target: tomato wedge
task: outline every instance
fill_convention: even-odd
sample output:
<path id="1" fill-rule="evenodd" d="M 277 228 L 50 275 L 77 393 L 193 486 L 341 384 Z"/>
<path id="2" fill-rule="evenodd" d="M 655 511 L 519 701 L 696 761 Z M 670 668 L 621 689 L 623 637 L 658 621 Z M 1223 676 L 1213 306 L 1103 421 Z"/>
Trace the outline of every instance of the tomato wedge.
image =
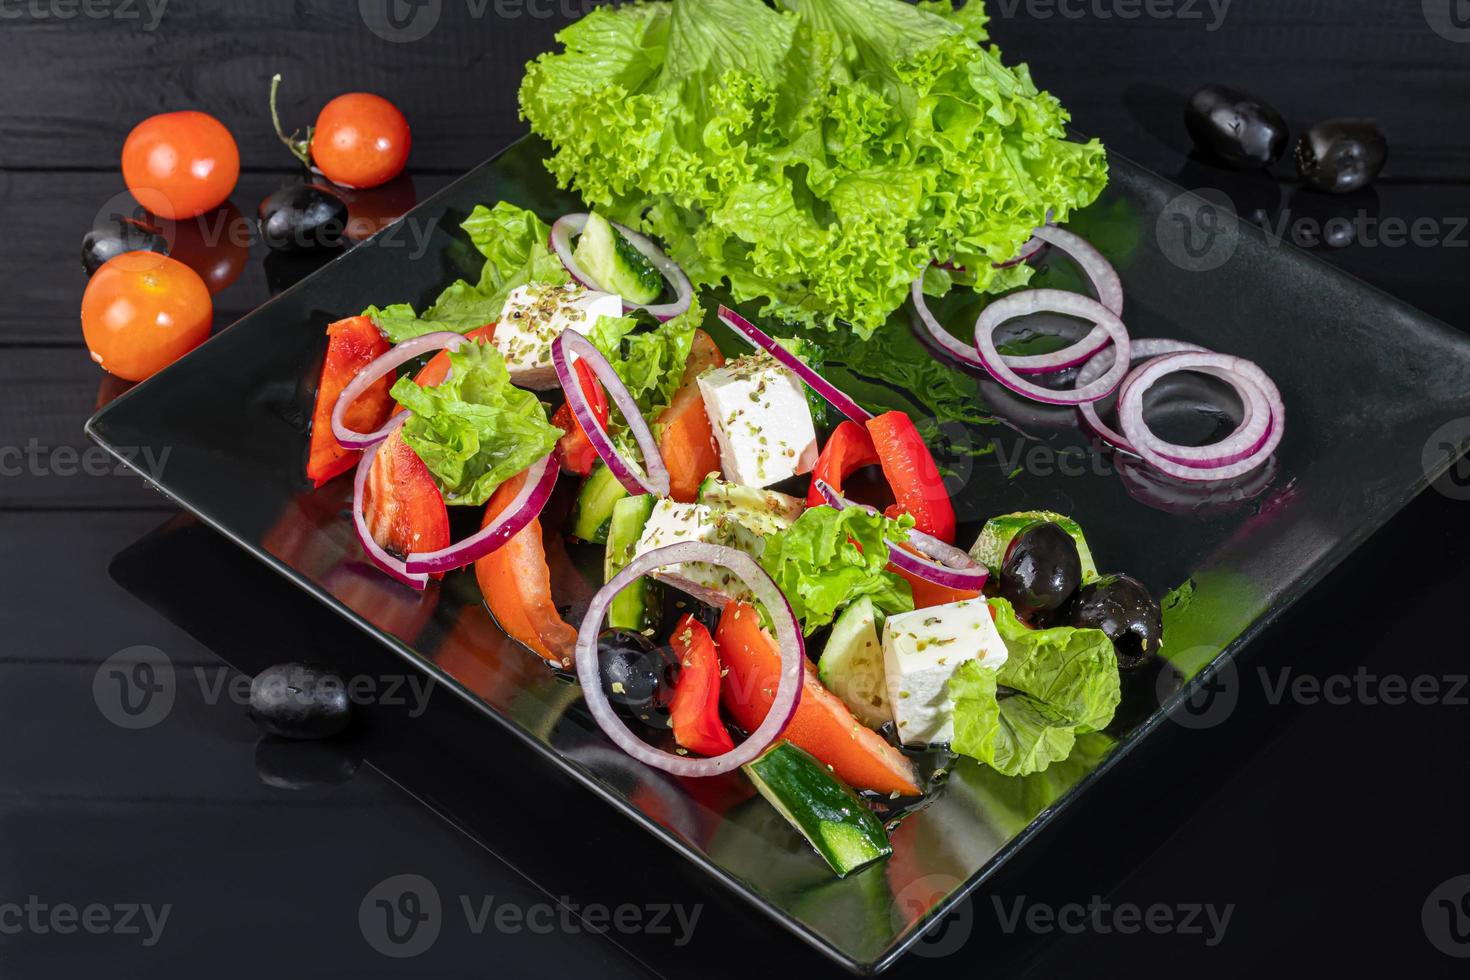
<path id="1" fill-rule="evenodd" d="M 795 715 L 781 735 L 830 767 L 836 776 L 853 787 L 887 794 L 918 795 L 917 775 L 910 761 L 876 732 L 857 721 L 845 704 L 822 685 L 808 660 L 803 688 Z M 747 731 L 753 731 L 768 713 L 779 680 L 780 656 L 776 641 L 761 628 L 758 611 L 748 604 L 732 601 L 726 606 L 715 635 L 720 662 L 727 671 L 721 689 L 721 702 L 734 720 Z"/>
<path id="2" fill-rule="evenodd" d="M 584 477 L 590 473 L 599 458 L 586 433 L 572 411 L 570 404 L 564 403 L 552 417 L 552 424 L 566 433 L 558 442 L 557 451 L 561 467 Z M 605 431 L 609 418 L 609 408 L 606 394 L 591 368 L 584 360 L 578 360 L 573 364 L 579 383 L 595 417 Z"/>
<path id="3" fill-rule="evenodd" d="M 687 613 L 675 626 L 670 643 L 681 665 L 670 703 L 670 714 L 675 741 L 682 747 L 705 756 L 714 757 L 732 751 L 734 744 L 719 715 L 721 668 L 714 642 L 707 628 Z"/>
<path id="4" fill-rule="evenodd" d="M 305 474 L 318 487 L 354 467 L 361 452 L 340 446 L 332 431 L 331 416 L 341 393 L 360 371 L 391 348 L 369 317 L 359 316 L 336 321 L 327 328 L 328 346 L 312 417 L 309 455 Z M 346 425 L 355 431 L 368 432 L 375 430 L 386 422 L 394 405 L 389 392 L 394 380 L 386 377 L 371 385 L 348 409 L 345 416 Z"/>
<path id="5" fill-rule="evenodd" d="M 403 441 L 400 430 L 395 430 L 379 447 L 368 473 L 364 493 L 364 513 L 369 531 L 377 543 L 396 557 L 402 558 L 412 553 L 437 551 L 450 545 L 450 530 L 447 509 L 440 491 L 429 470 L 414 450 Z"/>
<path id="6" fill-rule="evenodd" d="M 719 452 L 697 383 L 697 377 L 708 368 L 723 366 L 725 358 L 712 338 L 702 330 L 696 330 L 681 384 L 670 405 L 660 415 L 657 422 L 661 428 L 660 451 L 670 475 L 670 496 L 680 503 L 691 503 L 696 500 L 700 484 L 710 473 L 720 470 Z"/>
<path id="7" fill-rule="evenodd" d="M 835 429 L 822 449 L 813 470 L 807 501 L 809 507 L 822 506 L 827 502 L 815 485 L 817 480 L 825 481 L 837 494 L 843 494 L 843 485 L 848 476 L 861 468 L 880 463 L 871 437 L 863 427 L 850 420 L 844 420 Z"/>
<path id="8" fill-rule="evenodd" d="M 894 518 L 906 512 L 914 517 L 917 529 L 952 544 L 956 529 L 956 520 L 948 492 L 931 453 L 909 417 L 901 411 L 891 411 L 868 421 L 867 427 L 887 481 L 893 491 L 896 502 L 887 513 Z"/>
<path id="9" fill-rule="evenodd" d="M 570 670 L 573 663 L 577 631 L 563 620 L 552 597 L 551 578 L 539 520 L 533 520 L 498 549 L 474 562 L 476 578 L 487 606 L 503 630 L 553 665 Z M 526 478 L 523 473 L 508 480 L 495 491 L 487 505 L 482 526 L 488 524 L 514 500 Z"/>

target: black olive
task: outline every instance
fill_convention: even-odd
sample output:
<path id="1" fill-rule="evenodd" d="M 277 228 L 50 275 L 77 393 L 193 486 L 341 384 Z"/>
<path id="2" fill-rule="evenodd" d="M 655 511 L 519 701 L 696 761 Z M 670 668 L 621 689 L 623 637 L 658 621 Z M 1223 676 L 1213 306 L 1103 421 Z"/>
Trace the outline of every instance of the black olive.
<path id="1" fill-rule="evenodd" d="M 1289 132 L 1285 119 L 1273 106 L 1253 96 L 1222 85 L 1207 85 L 1196 91 L 1190 98 L 1185 115 L 1187 129 L 1196 145 L 1203 151 L 1228 166 L 1242 170 L 1264 168 L 1281 158 L 1286 148 Z"/>
<path id="2" fill-rule="evenodd" d="M 249 715 L 267 733 L 287 738 L 304 739 L 329 738 L 342 732 L 351 720 L 352 706 L 344 679 L 332 670 L 299 663 L 287 663 L 268 667 L 253 679 L 250 692 Z"/>
<path id="3" fill-rule="evenodd" d="M 641 633 L 620 629 L 605 631 L 599 638 L 598 653 L 600 673 L 604 693 L 614 707 L 654 728 L 669 728 L 668 704 L 677 672 L 677 659 L 668 647 L 656 647 Z"/>
<path id="4" fill-rule="evenodd" d="M 279 189 L 262 201 L 258 210 L 258 225 L 261 238 L 270 249 L 278 251 L 299 251 L 336 247 L 343 242 L 348 219 L 348 206 L 339 197 L 314 184 L 290 184 Z"/>
<path id="5" fill-rule="evenodd" d="M 1368 186 L 1378 177 L 1387 161 L 1388 147 L 1385 135 L 1374 119 L 1335 119 L 1316 124 L 1298 141 L 1295 152 L 1297 171 L 1308 187 L 1331 193 L 1347 193 Z"/>
<path id="6" fill-rule="evenodd" d="M 1079 628 L 1101 629 L 1113 641 L 1121 669 L 1137 668 L 1156 655 L 1162 645 L 1163 630 L 1160 606 L 1141 583 L 1127 575 L 1114 574 L 1104 576 L 1081 588 L 1067 613 L 1067 624 Z"/>
<path id="7" fill-rule="evenodd" d="M 169 243 L 159 230 L 135 218 L 113 215 L 102 221 L 84 236 L 82 247 L 82 264 L 89 276 L 95 273 L 105 262 L 118 255 L 133 251 L 152 251 L 166 256 L 170 250 Z"/>
<path id="8" fill-rule="evenodd" d="M 1010 601 L 1021 616 L 1033 618 L 1061 608 L 1078 588 L 1081 580 L 1081 564 L 1078 549 L 1072 537 L 1056 523 L 1039 522 L 1024 529 L 1010 543 L 1000 571 L 1000 595 Z"/>

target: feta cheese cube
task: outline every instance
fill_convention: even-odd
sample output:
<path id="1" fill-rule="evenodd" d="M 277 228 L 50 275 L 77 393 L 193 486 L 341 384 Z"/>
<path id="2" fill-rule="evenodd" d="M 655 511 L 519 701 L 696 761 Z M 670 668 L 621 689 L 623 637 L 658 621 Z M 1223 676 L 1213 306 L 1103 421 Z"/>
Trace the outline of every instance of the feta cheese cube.
<path id="1" fill-rule="evenodd" d="M 728 481 L 760 489 L 812 470 L 818 454 L 816 435 L 804 387 L 799 379 L 763 351 L 703 373 L 697 381 L 720 450 L 722 470 Z"/>
<path id="2" fill-rule="evenodd" d="M 622 316 L 622 301 L 618 295 L 589 290 L 578 284 L 555 285 L 533 283 L 514 288 L 507 298 L 494 333 L 494 343 L 504 358 L 512 379 L 516 385 L 537 390 L 546 390 L 559 387 L 551 357 L 551 343 L 567 328 L 586 334 L 601 316 L 618 317 Z"/>
<path id="3" fill-rule="evenodd" d="M 657 501 L 634 550 L 635 557 L 661 547 L 681 542 L 694 541 L 727 546 L 753 554 L 759 543 L 752 532 L 703 504 L 683 504 L 666 498 Z M 700 600 L 719 605 L 732 598 L 746 598 L 746 591 L 739 579 L 727 569 L 700 562 L 686 562 L 671 565 L 653 573 L 653 577 L 688 592 Z"/>
<path id="4" fill-rule="evenodd" d="M 962 663 L 978 659 L 986 668 L 997 669 L 1007 660 L 1007 650 L 993 622 L 985 599 L 971 599 L 887 617 L 882 641 L 889 698 L 900 740 L 908 746 L 952 741 L 954 706 L 948 692 L 948 681 Z"/>

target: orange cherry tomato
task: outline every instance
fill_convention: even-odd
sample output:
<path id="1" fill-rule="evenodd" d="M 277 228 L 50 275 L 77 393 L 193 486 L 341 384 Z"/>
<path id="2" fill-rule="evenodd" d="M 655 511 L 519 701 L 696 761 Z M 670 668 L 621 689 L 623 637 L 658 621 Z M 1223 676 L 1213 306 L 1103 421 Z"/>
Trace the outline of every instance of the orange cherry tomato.
<path id="1" fill-rule="evenodd" d="M 387 99 L 368 93 L 349 93 L 337 97 L 326 104 L 318 116 L 311 140 L 310 152 L 313 163 L 330 181 L 350 188 L 365 189 L 379 186 L 393 179 L 404 169 L 410 150 L 411 138 L 409 126 L 403 114 Z"/>
<path id="2" fill-rule="evenodd" d="M 116 256 L 99 268 L 90 281 L 82 299 L 81 316 L 84 337 L 93 360 L 112 374 L 132 382 L 145 379 L 202 343 L 211 330 L 213 310 L 209 291 L 199 275 L 180 261 L 151 252 L 131 252 Z"/>
<path id="3" fill-rule="evenodd" d="M 194 110 L 155 115 L 141 122 L 130 132 L 122 151 L 122 169 L 125 183 L 139 203 L 157 215 L 174 220 L 197 216 L 222 204 L 233 191 L 239 175 L 239 153 L 234 139 L 226 127 L 210 115 Z"/>

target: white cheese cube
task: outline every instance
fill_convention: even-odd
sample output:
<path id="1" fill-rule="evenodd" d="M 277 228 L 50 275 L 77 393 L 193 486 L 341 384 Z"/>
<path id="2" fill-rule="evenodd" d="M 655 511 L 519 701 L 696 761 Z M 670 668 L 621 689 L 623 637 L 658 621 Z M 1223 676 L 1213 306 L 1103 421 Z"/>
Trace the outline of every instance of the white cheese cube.
<path id="1" fill-rule="evenodd" d="M 986 668 L 997 669 L 1007 661 L 1007 650 L 994 624 L 985 599 L 975 598 L 887 617 L 882 641 L 889 700 L 900 740 L 908 746 L 952 741 L 954 706 L 948 692 L 948 681 L 961 664 L 978 659 Z"/>
<path id="2" fill-rule="evenodd" d="M 568 327 L 586 335 L 601 316 L 618 317 L 622 316 L 622 301 L 618 295 L 589 290 L 578 284 L 553 285 L 532 283 L 515 288 L 508 296 L 494 332 L 494 343 L 504 358 L 514 384 L 537 390 L 547 390 L 559 387 L 551 357 L 551 343 Z"/>
<path id="3" fill-rule="evenodd" d="M 721 454 L 722 471 L 727 480 L 750 487 L 763 488 L 797 475 L 811 472 L 818 454 L 816 434 L 802 381 L 763 351 L 703 373 L 697 381 Z"/>
<path id="4" fill-rule="evenodd" d="M 758 543 L 751 531 L 718 514 L 705 504 L 684 504 L 666 498 L 657 502 L 633 551 L 636 557 L 654 549 L 681 542 L 695 541 L 728 546 L 753 554 Z M 689 593 L 702 601 L 721 606 L 730 598 L 744 598 L 746 592 L 740 580 L 730 570 L 701 562 L 684 562 L 666 567 L 653 573 L 653 577 Z"/>

